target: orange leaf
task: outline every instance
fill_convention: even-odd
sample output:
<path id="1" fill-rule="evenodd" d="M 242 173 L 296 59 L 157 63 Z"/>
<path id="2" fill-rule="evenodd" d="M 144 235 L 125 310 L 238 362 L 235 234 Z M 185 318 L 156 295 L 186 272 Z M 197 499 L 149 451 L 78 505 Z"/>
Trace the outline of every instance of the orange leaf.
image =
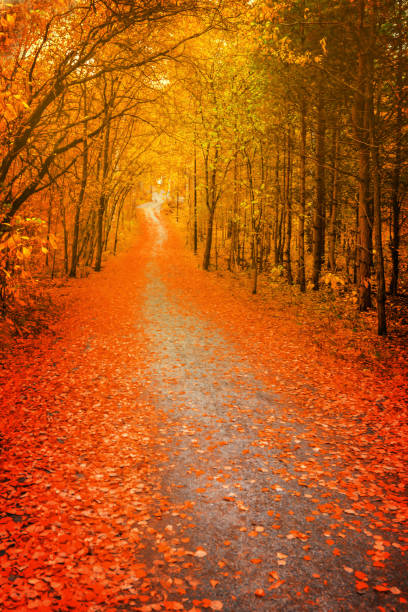
<path id="1" fill-rule="evenodd" d="M 200 606 L 206 608 L 211 608 L 212 602 L 212 601 L 208 599 L 205 599 L 201 600 L 193 600 L 193 605 L 196 606 Z"/>
<path id="2" fill-rule="evenodd" d="M 368 584 L 366 582 L 356 581 L 355 587 L 357 588 L 355 589 L 361 590 L 368 589 Z"/>
<path id="3" fill-rule="evenodd" d="M 269 589 L 271 590 L 274 589 L 278 588 L 286 581 L 284 580 L 278 580 L 278 581 L 270 585 Z"/>
<path id="4" fill-rule="evenodd" d="M 384 585 L 376 585 L 372 588 L 380 592 L 384 592 L 389 590 L 389 587 L 388 587 Z"/>
<path id="5" fill-rule="evenodd" d="M 167 601 L 163 601 L 162 604 L 166 610 L 169 610 L 182 611 L 185 609 L 183 605 L 178 602 Z"/>
<path id="6" fill-rule="evenodd" d="M 401 590 L 399 588 L 395 587 L 391 587 L 390 590 L 391 593 L 395 595 L 397 595 L 401 594 Z"/>

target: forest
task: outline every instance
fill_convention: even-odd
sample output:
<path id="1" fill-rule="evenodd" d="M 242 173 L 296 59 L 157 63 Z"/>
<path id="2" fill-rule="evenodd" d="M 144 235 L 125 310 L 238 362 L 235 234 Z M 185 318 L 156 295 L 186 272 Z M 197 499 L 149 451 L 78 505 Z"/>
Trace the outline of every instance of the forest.
<path id="1" fill-rule="evenodd" d="M 400 611 L 408 606 L 408 400 L 408 0 L 0 0 L 0 609 L 47 612 L 178 612 Z"/>
<path id="2" fill-rule="evenodd" d="M 170 210 L 185 226 L 191 248 L 200 254 L 204 270 L 219 264 L 231 271 L 246 270 L 252 277 L 252 291 L 256 293 L 258 276 L 264 273 L 306 291 L 328 288 L 362 312 L 376 308 L 380 336 L 387 332 L 387 294 L 393 304 L 397 295 L 406 293 L 407 205 L 407 53 L 407 8 L 404 1 L 225 1 L 221 2 L 44 2 L 15 2 L 4 5 L 1 18 L 1 259 L 0 275 L 2 315 L 18 328 L 47 284 L 46 279 L 87 274 L 90 269 L 100 270 L 105 252 L 116 253 L 120 241 L 134 222 L 135 210 L 160 179 L 168 192 Z"/>

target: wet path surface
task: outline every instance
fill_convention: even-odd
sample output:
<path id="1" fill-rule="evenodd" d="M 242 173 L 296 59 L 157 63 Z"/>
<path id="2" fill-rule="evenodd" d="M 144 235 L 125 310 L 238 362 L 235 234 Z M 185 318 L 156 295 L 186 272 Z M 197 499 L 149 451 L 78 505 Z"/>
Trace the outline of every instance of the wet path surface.
<path id="1" fill-rule="evenodd" d="M 193 593 L 187 589 L 187 598 L 221 600 L 227 612 L 245 612 L 261 610 L 374 610 L 379 604 L 378 592 L 366 588 L 364 575 L 360 590 L 354 587 L 360 573 L 372 573 L 367 552 L 376 542 L 378 550 L 398 551 L 389 547 L 396 538 L 374 528 L 369 517 L 357 517 L 350 507 L 350 499 L 336 491 L 336 487 L 307 483 L 302 470 L 314 466 L 317 482 L 327 469 L 327 460 L 320 458 L 320 449 L 305 431 L 305 427 L 286 418 L 284 408 L 278 396 L 259 381 L 245 360 L 217 327 L 195 312 L 183 295 L 171 293 L 161 275 L 156 261 L 165 240 L 165 232 L 156 211 L 147 210 L 149 221 L 155 228 L 155 242 L 146 272 L 143 318 L 152 357 L 149 368 L 152 395 L 156 405 L 166 416 L 158 440 L 168 458 L 160 465 L 162 490 L 172 506 L 187 509 L 187 513 L 163 516 L 167 533 L 184 538 L 191 550 L 199 550 L 200 567 L 195 574 L 198 582 Z M 376 570 L 377 581 L 392 585 L 406 582 L 404 565 L 397 554 L 394 562 L 388 558 L 387 569 Z M 399 609 L 391 594 L 388 603 L 386 609 Z"/>

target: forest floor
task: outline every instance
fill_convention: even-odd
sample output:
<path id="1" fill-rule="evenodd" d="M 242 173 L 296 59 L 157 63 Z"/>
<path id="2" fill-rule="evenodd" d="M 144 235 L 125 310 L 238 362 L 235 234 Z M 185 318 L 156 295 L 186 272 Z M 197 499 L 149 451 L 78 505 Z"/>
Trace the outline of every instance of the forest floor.
<path id="1" fill-rule="evenodd" d="M 252 296 L 232 279 L 202 272 L 170 223 L 148 208 L 142 216 L 135 246 L 108 263 L 100 274 L 69 282 L 57 299 L 63 314 L 37 338 L 21 338 L 2 367 L 0 513 L 0 609 L 11 610 L 105 611 L 218 610 L 237 612 L 316 610 L 397 610 L 408 609 L 407 372 L 393 351 L 374 368 L 356 354 L 356 345 L 348 341 L 349 331 L 338 324 L 336 337 L 316 331 L 316 318 L 263 296 Z"/>

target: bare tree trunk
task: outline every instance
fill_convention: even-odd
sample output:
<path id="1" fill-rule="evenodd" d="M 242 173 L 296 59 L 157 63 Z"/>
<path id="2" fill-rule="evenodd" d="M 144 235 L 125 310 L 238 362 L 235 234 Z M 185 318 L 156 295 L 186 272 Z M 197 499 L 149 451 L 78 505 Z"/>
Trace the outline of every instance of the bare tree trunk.
<path id="1" fill-rule="evenodd" d="M 372 162 L 373 198 L 374 228 L 375 252 L 375 263 L 377 286 L 377 327 L 378 335 L 382 336 L 386 335 L 387 330 L 385 304 L 386 302 L 386 293 L 382 236 L 381 199 L 381 182 L 379 152 L 379 146 L 376 127 L 376 118 L 374 110 L 374 95 L 373 91 L 374 75 L 374 57 L 373 50 L 371 47 L 369 61 L 369 127 Z M 377 2 L 374 0 L 374 8 L 371 18 L 372 45 L 374 45 L 376 38 L 377 20 Z"/>
<path id="2" fill-rule="evenodd" d="M 66 212 L 64 202 L 63 190 L 61 190 L 60 195 L 60 204 L 61 218 L 63 230 L 64 250 L 64 273 L 68 276 L 68 262 L 69 258 L 68 253 L 68 245 L 69 241 L 67 225 L 66 220 Z"/>
<path id="3" fill-rule="evenodd" d="M 208 212 L 207 230 L 206 241 L 203 260 L 203 269 L 208 271 L 210 265 L 212 241 L 213 239 L 213 232 L 214 218 L 217 201 L 216 188 L 217 166 L 219 154 L 219 149 L 216 145 L 211 172 L 211 179 L 210 181 L 209 164 L 209 158 L 207 154 L 205 161 L 206 189 L 206 204 Z"/>
<path id="4" fill-rule="evenodd" d="M 398 295 L 399 265 L 400 231 L 400 215 L 401 211 L 400 198 L 400 181 L 402 158 L 402 150 L 401 146 L 402 140 L 403 114 L 402 104 L 403 102 L 403 72 L 402 68 L 403 50 L 403 28 L 402 21 L 403 17 L 402 0 L 398 0 L 398 49 L 396 75 L 396 101 L 397 111 L 395 133 L 395 153 L 392 183 L 391 210 L 391 218 L 392 228 L 390 244 L 392 261 L 392 273 L 389 290 L 392 295 Z"/>
<path id="5" fill-rule="evenodd" d="M 313 243 L 312 247 L 313 265 L 312 278 L 314 290 L 318 290 L 319 286 L 323 255 L 324 241 L 323 235 L 324 229 L 323 218 L 325 214 L 325 139 L 326 125 L 323 92 L 323 87 L 320 82 L 319 91 L 317 123 L 317 145 L 316 156 L 317 160 L 316 179 L 316 200 L 313 212 L 313 217 L 312 221 L 313 227 Z"/>
<path id="6" fill-rule="evenodd" d="M 381 201 L 381 184 L 378 145 L 375 132 L 374 115 L 372 115 L 370 123 L 373 163 L 372 173 L 373 177 L 374 217 L 375 262 L 377 287 L 377 331 L 380 336 L 386 335 L 387 331 L 385 306 L 386 300 L 386 293 L 382 236 Z"/>
<path id="7" fill-rule="evenodd" d="M 123 206 L 123 202 L 122 202 L 117 212 L 117 216 L 115 232 L 114 243 L 113 254 L 116 255 L 117 251 L 118 238 L 118 234 L 120 218 L 122 213 Z"/>
<path id="8" fill-rule="evenodd" d="M 278 147 L 277 149 L 276 159 L 275 166 L 275 177 L 274 181 L 275 185 L 274 191 L 275 199 L 275 224 L 274 231 L 274 261 L 275 265 L 278 265 L 280 260 L 281 226 L 280 219 L 280 210 L 281 196 L 279 179 L 280 167 L 280 152 Z"/>
<path id="9" fill-rule="evenodd" d="M 71 261 L 71 265 L 69 275 L 71 277 L 75 277 L 78 261 L 78 243 L 79 239 L 80 217 L 81 210 L 84 199 L 88 176 L 88 141 L 86 137 L 87 131 L 87 122 L 84 122 L 84 144 L 82 156 L 82 171 L 80 191 L 76 204 L 74 221 L 72 246 Z M 86 99 L 84 105 L 84 114 L 86 115 L 87 110 L 86 105 Z"/>
<path id="10" fill-rule="evenodd" d="M 207 229 L 205 247 L 203 259 L 203 269 L 208 271 L 210 266 L 211 252 L 212 243 L 213 235 L 213 229 L 214 217 L 215 209 L 211 207 L 208 211 Z"/>
<path id="11" fill-rule="evenodd" d="M 194 200 L 193 211 L 193 243 L 194 253 L 197 254 L 198 246 L 198 231 L 197 208 L 197 164 L 196 141 L 196 136 L 194 139 L 194 154 L 193 177 L 193 196 Z"/>
<path id="12" fill-rule="evenodd" d="M 97 212 L 96 241 L 96 255 L 94 267 L 95 271 L 100 271 L 102 263 L 103 244 L 103 226 L 105 213 L 108 200 L 107 192 L 108 188 L 107 182 L 109 163 L 109 152 L 110 130 L 110 123 L 108 118 L 105 130 L 105 135 L 103 149 L 103 156 L 102 179 L 101 191 L 99 199 L 99 204 Z"/>
<path id="13" fill-rule="evenodd" d="M 258 281 L 258 240 L 257 236 L 255 236 L 254 245 L 254 258 L 255 262 L 253 275 L 253 279 L 252 294 L 256 294 L 257 293 Z"/>
<path id="14" fill-rule="evenodd" d="M 365 0 L 359 0 L 359 38 L 358 73 L 358 91 L 355 98 L 355 117 L 358 154 L 359 182 L 358 227 L 358 237 L 357 241 L 358 257 L 357 281 L 358 287 L 358 306 L 360 311 L 365 311 L 371 307 L 371 290 L 370 273 L 371 251 L 371 233 L 369 203 L 369 160 L 370 156 L 369 143 L 369 119 L 368 96 L 367 67 L 367 49 L 368 45 L 365 22 Z"/>
<path id="15" fill-rule="evenodd" d="M 291 190 L 291 175 L 292 171 L 291 164 L 291 147 L 290 128 L 288 128 L 287 139 L 287 166 L 286 175 L 285 196 L 284 200 L 286 205 L 287 215 L 286 233 L 284 257 L 284 264 L 287 282 L 291 285 L 293 282 L 291 260 L 291 251 L 292 229 L 292 213 Z"/>
<path id="16" fill-rule="evenodd" d="M 329 215 L 328 242 L 328 269 L 333 271 L 336 270 L 336 260 L 335 256 L 336 246 L 336 222 L 338 201 L 337 203 L 338 195 L 338 158 L 339 136 L 339 130 L 337 126 L 333 129 L 333 171 L 332 182 L 331 197 Z"/>
<path id="17" fill-rule="evenodd" d="M 47 239 L 48 241 L 51 232 L 52 212 L 53 208 L 52 203 L 53 205 L 53 199 L 51 196 L 49 199 L 49 203 L 47 219 Z M 49 263 L 49 253 L 48 251 L 46 255 L 45 265 L 48 269 Z"/>
<path id="18" fill-rule="evenodd" d="M 229 271 L 234 271 L 237 263 L 237 251 L 239 240 L 239 232 L 238 209 L 238 167 L 237 158 L 238 154 L 235 150 L 234 159 L 233 184 L 233 206 L 231 226 L 231 239 L 228 266 Z"/>
<path id="19" fill-rule="evenodd" d="M 302 292 L 306 291 L 305 257 L 305 226 L 306 204 L 306 107 L 304 99 L 302 97 L 301 106 L 301 122 L 300 145 L 300 207 L 298 233 L 298 270 L 297 281 Z"/>

